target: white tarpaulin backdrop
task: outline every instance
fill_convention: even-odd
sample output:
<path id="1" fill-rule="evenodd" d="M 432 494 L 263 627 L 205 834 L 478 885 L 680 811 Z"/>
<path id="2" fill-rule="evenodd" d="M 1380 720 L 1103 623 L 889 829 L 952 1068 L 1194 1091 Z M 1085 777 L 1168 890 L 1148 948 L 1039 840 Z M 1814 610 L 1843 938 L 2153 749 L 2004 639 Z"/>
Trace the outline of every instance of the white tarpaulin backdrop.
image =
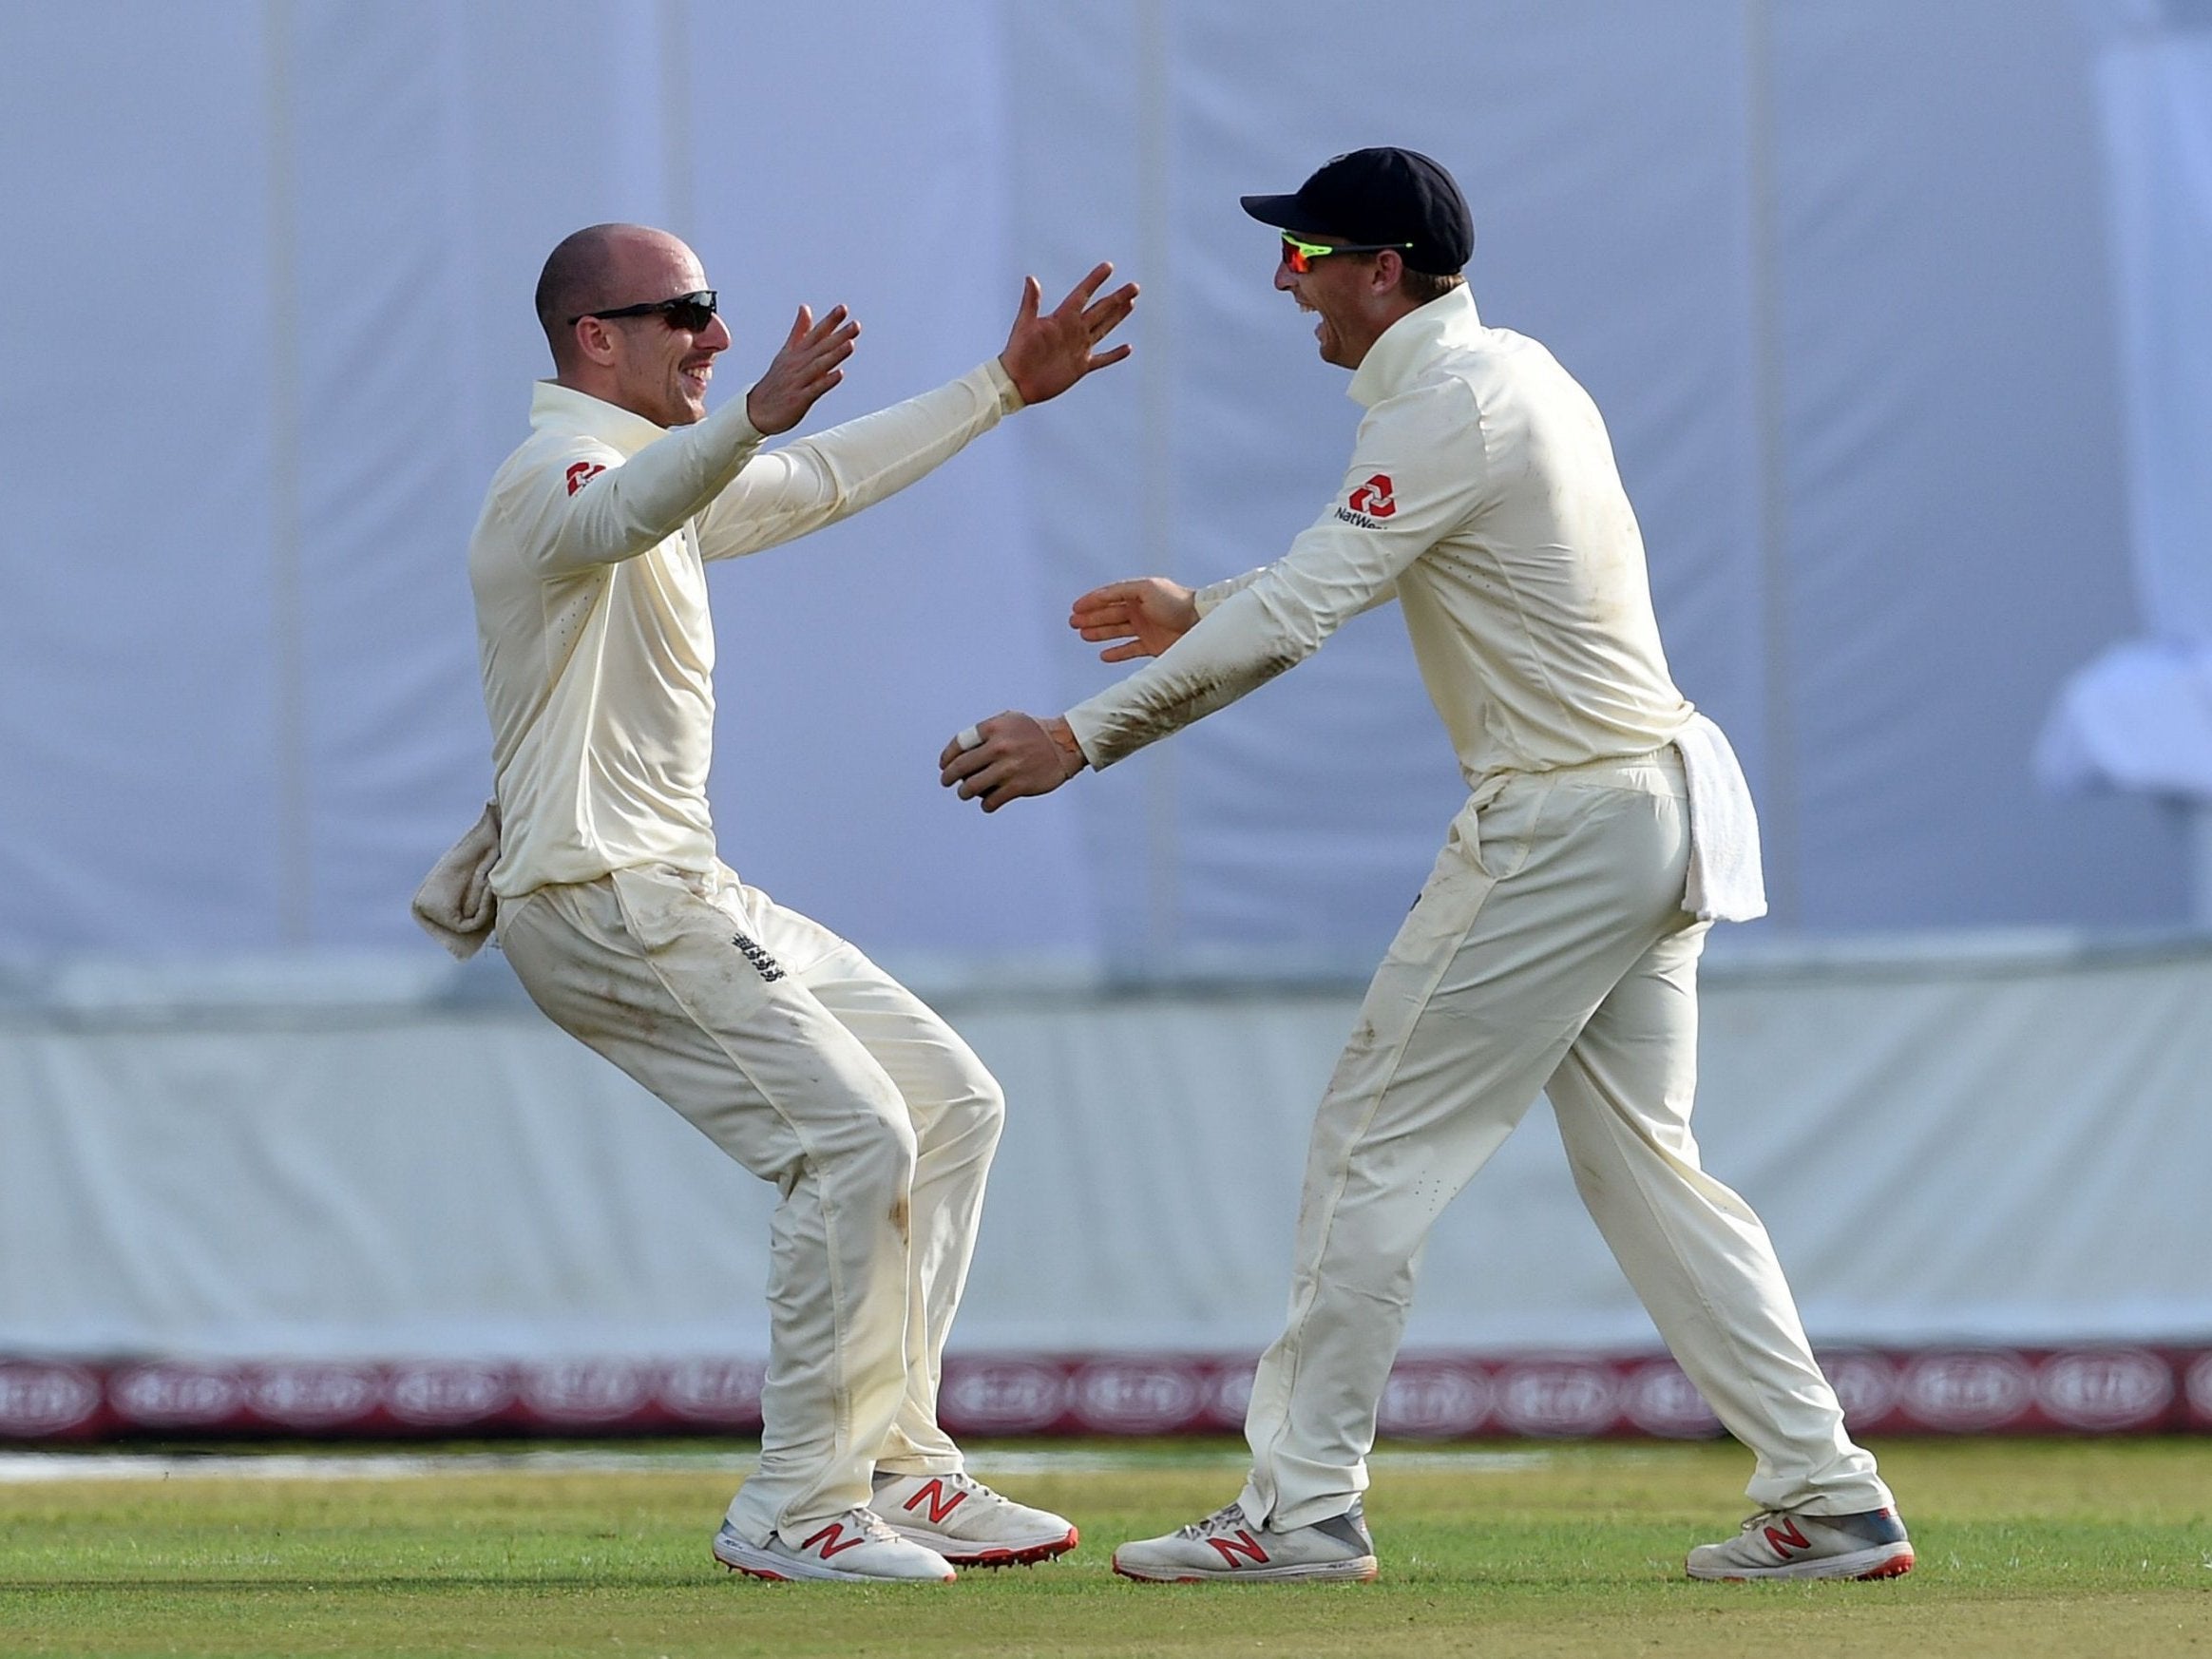
<path id="1" fill-rule="evenodd" d="M 2114 259 L 2119 286 L 2134 571 L 2143 614 L 2140 635 L 2107 650 L 2067 682 L 2040 745 L 2038 760 L 2046 779 L 2061 789 L 2119 788 L 2192 803 L 2201 834 L 2196 919 L 2212 925 L 2212 315 L 2204 301 L 2212 287 L 2212 7 L 2102 0 L 2109 38 L 2098 79 L 2110 162 Z"/>
<path id="2" fill-rule="evenodd" d="M 998 347 L 1024 270 L 1058 290 L 1102 255 L 1146 283 L 1131 364 L 996 434 L 907 495 L 814 542 L 716 573 L 722 712 L 715 804 L 732 863 L 888 957 L 1150 971 L 1365 963 L 1419 883 L 1459 790 L 1392 612 L 1359 620 L 1314 662 L 1163 750 L 986 822 L 935 789 L 933 755 L 950 731 L 1001 706 L 1062 707 L 1103 673 L 1060 625 L 1067 599 L 1096 579 L 1157 568 L 1202 580 L 1272 558 L 1333 485 L 1356 413 L 1270 276 L 1272 241 L 1234 205 L 1359 143 L 1410 143 L 1456 169 L 1477 212 L 1474 284 L 1486 315 L 1547 340 L 1606 409 L 1643 523 L 1677 677 L 1736 736 L 1765 814 L 1778 925 L 1799 929 L 2168 921 L 2183 907 L 2181 842 L 2145 802 L 2043 800 L 2029 772 L 2035 728 L 2064 673 L 2134 630 L 2092 40 L 2065 1 L 1409 0 L 1361 12 L 1328 0 L 975 0 L 774 7 L 692 0 L 0 0 L 0 217 L 11 291 L 0 313 L 0 955 L 183 953 L 289 946 L 415 949 L 405 897 L 482 801 L 488 765 L 461 553 L 486 477 L 518 436 L 542 353 L 527 301 L 543 254 L 567 229 L 611 216 L 668 223 L 697 244 L 738 334 L 717 392 L 742 388 L 801 302 L 850 301 L 868 330 L 848 383 L 822 412 L 851 415 L 959 373 Z"/>
<path id="3" fill-rule="evenodd" d="M 715 1154 L 676 1116 L 529 1010 L 353 1003 L 338 982 L 325 1006 L 221 1005 L 214 985 L 123 999 L 111 983 L 73 1015 L 67 986 L 38 1018 L 0 1020 L 0 1354 L 517 1358 L 762 1355 L 770 1190 Z M 1748 1195 L 1770 1226 L 1815 1340 L 1833 1345 L 2202 1342 L 2212 1331 L 2212 1209 L 2202 1201 L 2212 1139 L 2212 946 L 2093 957 L 2062 950 L 1738 967 L 1708 973 L 1698 1133 L 1707 1165 Z M 954 1001 L 946 1009 L 1007 1089 L 1010 1115 L 957 1343 L 963 1351 L 1258 1351 L 1280 1328 L 1307 1125 L 1358 998 L 1312 995 Z M 1577 1200 L 1563 1153 L 1540 1105 L 1433 1232 L 1408 1342 L 1415 1350 L 1649 1349 L 1656 1338 Z"/>

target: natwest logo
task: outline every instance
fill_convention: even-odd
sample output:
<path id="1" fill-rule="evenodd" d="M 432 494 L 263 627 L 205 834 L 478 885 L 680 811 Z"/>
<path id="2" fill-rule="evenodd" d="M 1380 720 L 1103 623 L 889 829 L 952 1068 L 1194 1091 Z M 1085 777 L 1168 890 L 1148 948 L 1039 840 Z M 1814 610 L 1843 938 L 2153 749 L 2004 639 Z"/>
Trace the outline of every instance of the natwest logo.
<path id="1" fill-rule="evenodd" d="M 359 1421 L 377 1404 L 379 1389 L 376 1373 L 368 1367 L 321 1363 L 297 1363 L 262 1366 L 249 1372 L 244 1382 L 248 1402 L 256 1413 L 281 1426 L 299 1429 L 326 1428 Z"/>
<path id="2" fill-rule="evenodd" d="M 1192 1363 L 1172 1360 L 1105 1360 L 1083 1366 L 1075 1377 L 1072 1389 L 1076 1410 L 1088 1428 L 1116 1433 L 1158 1433 L 1185 1426 L 1198 1411 L 1202 1398 L 1199 1377 Z"/>
<path id="3" fill-rule="evenodd" d="M 2160 1416 L 2171 1402 L 2175 1391 L 2172 1369 L 2163 1358 L 2141 1349 L 2124 1349 L 2069 1351 L 2050 1357 L 2041 1368 L 2036 1381 L 2037 1399 L 2051 1418 L 2068 1427 L 2102 1432 L 2145 1426 Z"/>
<path id="4" fill-rule="evenodd" d="M 1719 1433 L 1721 1424 L 1700 1392 L 1672 1359 L 1660 1359 L 1641 1363 L 1626 1380 L 1627 1409 L 1630 1420 L 1649 1433 L 1668 1438 L 1700 1438 Z"/>
<path id="5" fill-rule="evenodd" d="M 2212 1427 L 2212 1350 L 2199 1355 L 2187 1368 L 2185 1385 L 2186 1397 L 2200 1427 Z"/>
<path id="6" fill-rule="evenodd" d="M 1393 482 L 1387 474 L 1378 472 L 1353 490 L 1346 504 L 1351 512 L 1364 514 L 1376 519 L 1386 519 L 1394 515 L 1396 509 Z"/>
<path id="7" fill-rule="evenodd" d="M 1861 1351 L 1821 1351 L 1815 1356 L 1830 1381 L 1850 1428 L 1862 1433 L 1881 1425 L 1897 1407 L 1901 1387 L 1897 1365 L 1882 1354 Z"/>
<path id="8" fill-rule="evenodd" d="M 239 1377 L 233 1370 L 181 1363 L 156 1363 L 132 1367 L 110 1379 L 110 1400 L 118 1413 L 128 1421 L 148 1426 L 196 1426 L 224 1422 L 239 1410 L 243 1392 Z"/>
<path id="9" fill-rule="evenodd" d="M 1056 1422 L 1066 1410 L 1067 1382 L 1059 1367 L 1047 1363 L 1014 1359 L 948 1361 L 940 1400 L 948 1426 L 964 1433 L 1015 1433 L 1040 1430 Z"/>
<path id="10" fill-rule="evenodd" d="M 690 1420 L 733 1427 L 755 1427 L 760 1421 L 765 1365 L 755 1360 L 695 1359 L 671 1363 L 657 1390 L 661 1403 L 675 1414 Z"/>
<path id="11" fill-rule="evenodd" d="M 503 1365 L 468 1362 L 423 1362 L 395 1367 L 385 1383 L 384 1402 L 392 1416 L 407 1423 L 425 1427 L 450 1427 L 479 1422 L 499 1413 L 513 1402 L 514 1389 L 510 1372 Z"/>
<path id="12" fill-rule="evenodd" d="M 1220 1362 L 1206 1386 L 1203 1426 L 1221 1432 L 1235 1432 L 1241 1429 L 1247 1418 L 1256 1380 L 1256 1366 L 1251 1361 L 1240 1360 Z"/>
<path id="13" fill-rule="evenodd" d="M 1383 1433 L 1409 1438 L 1444 1439 L 1472 1435 L 1478 1430 L 1491 1410 L 1493 1393 L 1487 1377 L 1466 1365 L 1444 1360 L 1401 1360 L 1391 1372 L 1379 1406 L 1378 1422 Z"/>
<path id="14" fill-rule="evenodd" d="M 1604 1432 L 1614 1425 L 1620 1391 L 1611 1368 L 1600 1363 L 1565 1360 L 1516 1363 L 1508 1366 L 1500 1381 L 1500 1414 L 1513 1428 L 1524 1434 L 1579 1436 Z"/>
<path id="15" fill-rule="evenodd" d="M 75 1365 L 32 1362 L 0 1362 L 0 1438 L 32 1439 L 64 1433 L 81 1425 L 92 1417 L 101 1402 L 101 1384 L 94 1374 Z"/>
<path id="16" fill-rule="evenodd" d="M 1948 1430 L 1987 1429 L 2012 1421 L 2027 1408 L 2034 1392 L 2030 1365 L 2018 1355 L 2006 1349 L 1940 1353 L 1922 1357 L 1910 1363 L 1903 1381 L 1902 1395 L 1906 1410 L 1927 1426 Z"/>
<path id="17" fill-rule="evenodd" d="M 626 1362 L 611 1360 L 557 1363 L 524 1368 L 520 1394 L 525 1406 L 550 1421 L 573 1423 L 615 1423 L 623 1421 L 642 1403 L 648 1393 L 650 1379 L 645 1367 Z"/>
<path id="18" fill-rule="evenodd" d="M 578 462 L 569 466 L 564 472 L 567 493 L 572 496 L 583 487 L 590 480 L 605 470 L 603 464 L 589 462 Z"/>

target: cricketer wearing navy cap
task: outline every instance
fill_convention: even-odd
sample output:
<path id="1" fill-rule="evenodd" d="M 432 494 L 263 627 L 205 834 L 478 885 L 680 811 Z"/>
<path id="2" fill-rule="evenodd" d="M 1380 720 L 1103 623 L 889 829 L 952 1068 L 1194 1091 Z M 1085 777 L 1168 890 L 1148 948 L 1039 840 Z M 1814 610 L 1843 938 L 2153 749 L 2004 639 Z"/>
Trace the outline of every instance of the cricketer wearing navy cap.
<path id="1" fill-rule="evenodd" d="M 1246 1417 L 1250 1473 L 1234 1501 L 1188 1526 L 1116 1549 L 1114 1571 L 1145 1582 L 1366 1580 L 1380 1570 L 1363 1506 L 1371 1449 L 1430 1226 L 1544 1093 L 1581 1196 L 1685 1375 L 1755 1462 L 1748 1493 L 1759 1514 L 1733 1536 L 1691 1549 L 1685 1569 L 1699 1579 L 1882 1578 L 1910 1571 L 1915 1552 L 1873 1458 L 1848 1437 L 1837 1395 L 1815 1361 L 1772 1243 L 1745 1200 L 1704 1171 L 1689 1121 L 1696 1078 L 1696 970 L 1709 925 L 1764 913 L 1754 806 L 1724 734 L 1682 696 L 1665 662 L 1639 530 L 1596 405 L 1539 342 L 1484 321 L 1459 272 L 1473 247 L 1466 203 L 1441 166 L 1410 151 L 1377 147 L 1336 158 L 1291 195 L 1244 198 L 1245 211 L 1284 233 L 1272 285 L 1312 316 L 1323 360 L 1353 372 L 1347 391 L 1363 411 L 1336 490 L 1279 559 L 1199 590 L 1158 577 L 1110 583 L 1076 599 L 1068 620 L 1109 661 L 1154 660 L 1048 721 L 1011 710 L 972 726 L 940 754 L 941 780 L 989 811 L 1116 763 L 1288 672 L 1360 611 L 1393 603 L 1470 791 L 1423 887 L 1380 965 L 1313 1121 L 1283 1333 L 1259 1360 Z"/>
<path id="2" fill-rule="evenodd" d="M 1458 275 L 1471 257 L 1474 238 L 1472 218 L 1466 200 L 1449 173 L 1432 158 L 1407 149 L 1381 145 L 1334 157 L 1312 174 L 1293 195 L 1248 195 L 1240 198 L 1244 211 L 1262 222 L 1298 235 L 1344 238 L 1337 252 L 1398 251 L 1409 270 L 1438 276 Z"/>

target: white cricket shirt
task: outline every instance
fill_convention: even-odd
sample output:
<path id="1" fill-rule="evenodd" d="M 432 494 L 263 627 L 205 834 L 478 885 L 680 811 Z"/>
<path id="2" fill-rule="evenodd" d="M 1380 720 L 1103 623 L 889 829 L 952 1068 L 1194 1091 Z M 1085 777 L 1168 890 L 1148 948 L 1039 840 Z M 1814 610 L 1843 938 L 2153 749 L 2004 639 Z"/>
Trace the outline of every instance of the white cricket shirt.
<path id="1" fill-rule="evenodd" d="M 572 389 L 540 381 L 532 393 L 531 434 L 496 473 L 468 547 L 502 823 L 501 852 L 489 882 L 500 899 L 654 863 L 704 872 L 716 859 L 706 791 L 712 745 L 715 646 L 703 562 L 769 547 L 846 517 L 920 478 L 1021 404 L 996 358 L 950 384 L 894 407 L 764 453 L 738 397 L 696 425 L 672 430 Z"/>
<path id="2" fill-rule="evenodd" d="M 1497 771 L 1538 771 L 1646 753 L 1669 743 L 1693 712 L 1670 680 L 1653 615 L 1642 540 L 1595 404 L 1539 343 L 1483 324 L 1463 285 L 1399 319 L 1374 343 L 1348 391 L 1366 410 L 1341 489 L 1276 563 L 1199 591 L 1200 623 L 1142 669 L 1066 713 L 1092 764 L 1103 767 L 1242 696 L 1310 655 L 1345 619 L 1393 596 L 1399 600 L 1419 666 L 1470 785 Z"/>

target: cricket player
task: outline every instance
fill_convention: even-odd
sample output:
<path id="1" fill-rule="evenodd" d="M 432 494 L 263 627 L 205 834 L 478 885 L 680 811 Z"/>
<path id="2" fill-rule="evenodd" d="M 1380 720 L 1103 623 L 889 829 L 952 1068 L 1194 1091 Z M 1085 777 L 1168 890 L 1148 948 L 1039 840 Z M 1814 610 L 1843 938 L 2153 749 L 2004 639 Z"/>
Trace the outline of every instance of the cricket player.
<path id="1" fill-rule="evenodd" d="M 949 1580 L 957 1565 L 1039 1561 L 1074 1548 L 1077 1531 L 1062 1517 L 1009 1501 L 970 1478 L 935 1415 L 942 1352 L 965 1278 L 1004 1104 L 996 1082 L 954 1031 L 850 944 L 743 882 L 718 859 L 707 795 L 715 653 L 703 564 L 777 544 L 852 514 L 920 478 L 1023 405 L 1045 402 L 1129 351 L 1096 349 L 1135 303 L 1134 284 L 1099 296 L 1112 268 L 1100 264 L 1049 315 L 1029 279 L 1004 352 L 954 382 L 863 419 L 765 451 L 839 381 L 859 328 L 839 306 L 816 321 L 803 306 L 782 348 L 751 391 L 708 413 L 706 391 L 730 334 L 694 252 L 666 232 L 618 223 L 576 232 L 548 259 L 535 297 L 557 372 L 534 388 L 530 434 L 494 477 L 468 551 L 497 776 L 496 861 L 487 871 L 499 939 L 521 982 L 546 1015 L 658 1095 L 752 1173 L 775 1184 L 761 1463 L 734 1499 L 712 1549 L 728 1567 L 768 1579 Z"/>
<path id="2" fill-rule="evenodd" d="M 1697 1578 L 1881 1577 L 1908 1571 L 1913 1551 L 1872 1458 L 1847 1439 L 1836 1395 L 1815 1363 L 1766 1233 L 1745 1201 L 1702 1170 L 1688 1121 L 1694 1093 L 1696 964 L 1710 920 L 1763 913 L 1752 808 L 1726 739 L 1674 688 L 1660 647 L 1640 537 L 1598 410 L 1536 342 L 1483 324 L 1460 274 L 1474 238 L 1465 200 L 1442 166 L 1411 151 L 1378 147 L 1335 158 L 1290 195 L 1244 197 L 1245 211 L 1283 233 L 1273 284 L 1314 316 L 1323 359 L 1353 372 L 1349 395 L 1366 410 L 1335 500 L 1273 565 L 1195 592 L 1158 578 L 1111 584 L 1077 599 L 1070 622 L 1110 660 L 1156 659 L 1054 720 L 1008 712 L 963 731 L 941 756 L 942 781 L 990 810 L 1117 760 L 1293 668 L 1352 614 L 1394 598 L 1472 793 L 1373 982 L 1315 1119 L 1304 1188 L 1287 1328 L 1261 1360 L 1247 1421 L 1252 1470 L 1235 1501 L 1173 1535 L 1122 1545 L 1115 1571 L 1139 1581 L 1366 1579 L 1378 1569 L 1361 1509 L 1379 1403 L 1400 1344 L 1426 1231 L 1543 1091 L 1549 1095 L 1582 1198 L 1680 1364 L 1757 1464 L 1748 1491 L 1760 1511 L 1734 1538 L 1689 1553 Z"/>

